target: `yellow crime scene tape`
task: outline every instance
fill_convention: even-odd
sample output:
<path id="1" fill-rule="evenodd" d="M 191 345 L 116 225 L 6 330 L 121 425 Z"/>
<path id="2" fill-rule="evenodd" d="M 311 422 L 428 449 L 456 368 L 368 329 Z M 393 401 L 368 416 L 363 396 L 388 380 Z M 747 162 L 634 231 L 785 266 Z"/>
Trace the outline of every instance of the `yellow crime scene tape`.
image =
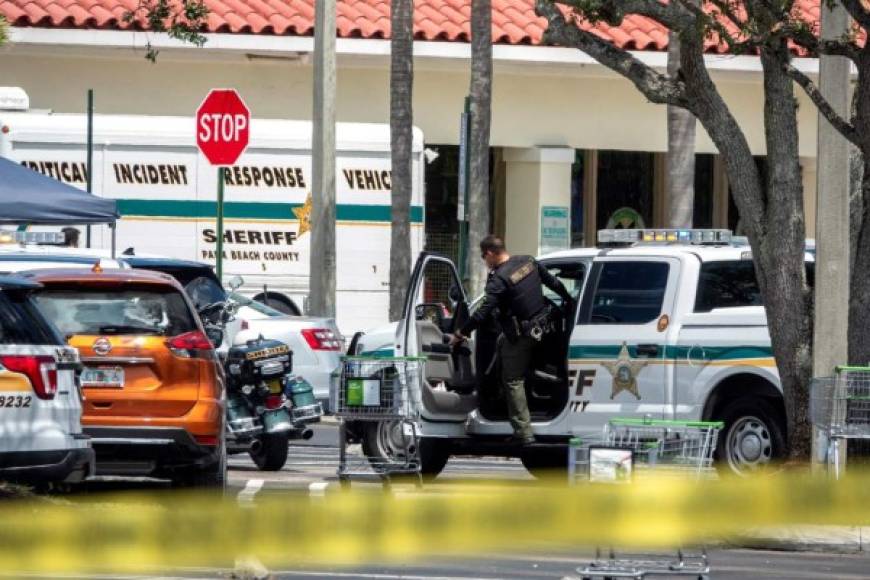
<path id="1" fill-rule="evenodd" d="M 8 501 L 0 506 L 0 568 L 6 572 L 132 572 L 181 567 L 232 567 L 237 557 L 256 557 L 267 566 L 310 565 L 350 565 L 378 562 L 398 562 L 433 556 L 490 554 L 502 551 L 559 549 L 593 545 L 662 548 L 736 537 L 755 527 L 799 524 L 870 525 L 870 474 L 850 475 L 837 482 L 826 478 L 779 474 L 749 478 L 698 482 L 674 478 L 647 478 L 629 485 L 577 485 L 437 484 L 415 493 L 350 490 L 317 499 L 293 493 L 263 495 L 249 507 L 205 493 L 97 496 L 71 501 Z"/>

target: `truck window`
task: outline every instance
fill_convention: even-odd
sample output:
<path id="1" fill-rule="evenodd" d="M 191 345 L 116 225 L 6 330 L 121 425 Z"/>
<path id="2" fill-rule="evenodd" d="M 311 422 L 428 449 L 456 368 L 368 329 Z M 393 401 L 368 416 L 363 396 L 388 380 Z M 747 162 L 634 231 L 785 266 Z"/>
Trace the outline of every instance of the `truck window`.
<path id="1" fill-rule="evenodd" d="M 563 263 L 545 263 L 544 265 L 548 271 L 561 281 L 575 300 L 577 300 L 582 290 L 587 270 L 587 263 L 579 262 L 565 262 Z M 554 292 L 545 286 L 543 289 L 545 296 L 556 304 L 561 305 L 562 299 Z"/>
<path id="2" fill-rule="evenodd" d="M 709 262 L 702 264 L 700 271 L 695 306 L 695 312 L 708 312 L 718 308 L 754 306 L 763 305 L 752 261 Z"/>
<path id="3" fill-rule="evenodd" d="M 708 312 L 720 308 L 755 306 L 763 305 L 762 299 L 754 268 L 754 263 L 749 260 L 736 261 L 706 262 L 701 266 L 694 310 L 699 313 Z M 814 284 L 814 262 L 806 262 L 807 283 L 811 289 Z"/>
<path id="4" fill-rule="evenodd" d="M 645 324 L 655 320 L 660 316 L 666 291 L 670 267 L 666 262 L 604 262 L 593 298 L 588 324 Z"/>

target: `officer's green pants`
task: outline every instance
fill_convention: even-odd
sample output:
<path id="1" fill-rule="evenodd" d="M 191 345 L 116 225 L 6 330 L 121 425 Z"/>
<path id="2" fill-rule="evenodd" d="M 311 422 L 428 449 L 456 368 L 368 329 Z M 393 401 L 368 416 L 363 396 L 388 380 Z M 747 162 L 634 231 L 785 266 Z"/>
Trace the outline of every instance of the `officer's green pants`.
<path id="1" fill-rule="evenodd" d="M 510 421 L 516 436 L 522 438 L 528 438 L 533 436 L 529 410 L 525 390 L 525 376 L 531 363 L 534 345 L 534 340 L 528 337 L 521 337 L 513 341 L 502 336 L 499 343 L 502 379 L 507 401 Z"/>

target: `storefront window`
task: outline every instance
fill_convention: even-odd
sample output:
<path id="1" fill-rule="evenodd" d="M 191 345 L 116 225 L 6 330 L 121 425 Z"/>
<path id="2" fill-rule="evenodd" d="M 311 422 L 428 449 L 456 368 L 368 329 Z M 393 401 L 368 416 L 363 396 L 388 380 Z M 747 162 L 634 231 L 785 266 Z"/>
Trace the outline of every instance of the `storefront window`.
<path id="1" fill-rule="evenodd" d="M 571 198 L 571 247 L 583 247 L 585 243 L 584 220 L 584 202 L 585 180 L 585 152 L 582 150 L 577 150 L 575 154 L 575 159 L 572 169 Z"/>
<path id="2" fill-rule="evenodd" d="M 597 193 L 597 212 L 596 221 L 598 230 L 608 228 L 640 228 L 653 225 L 654 154 L 643 152 L 600 151 L 598 156 Z"/>
<path id="3" fill-rule="evenodd" d="M 714 164 L 715 156 L 710 154 L 698 154 L 695 160 L 695 193 L 693 211 L 693 228 L 713 228 L 714 188 Z"/>

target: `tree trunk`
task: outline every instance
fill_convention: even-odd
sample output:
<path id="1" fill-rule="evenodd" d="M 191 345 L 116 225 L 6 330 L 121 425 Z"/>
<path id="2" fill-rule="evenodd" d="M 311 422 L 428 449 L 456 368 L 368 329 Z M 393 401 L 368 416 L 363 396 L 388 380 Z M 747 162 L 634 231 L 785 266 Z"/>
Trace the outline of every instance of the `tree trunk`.
<path id="1" fill-rule="evenodd" d="M 472 297 L 483 291 L 488 273 L 478 251 L 479 245 L 483 238 L 490 233 L 491 220 L 490 201 L 490 144 L 492 81 L 492 16 L 491 0 L 472 0 L 471 29 L 472 33 L 471 52 L 472 57 L 470 86 L 471 106 L 470 175 L 467 215 L 469 228 L 467 260 L 467 290 Z"/>
<path id="2" fill-rule="evenodd" d="M 667 178 L 665 226 L 675 228 L 691 228 L 693 225 L 695 167 L 695 142 L 696 120 L 693 114 L 684 108 L 668 105 L 667 117 L 668 125 Z M 672 32 L 669 35 L 668 58 L 668 77 L 678 78 L 680 69 L 680 46 L 678 35 Z"/>
<path id="3" fill-rule="evenodd" d="M 804 256 L 805 231 L 802 184 L 798 153 L 797 106 L 792 82 L 784 73 L 777 57 L 765 50 L 761 56 L 764 73 L 764 118 L 769 170 L 766 183 L 762 182 L 745 136 L 716 89 L 704 64 L 700 39 L 688 55 L 685 41 L 682 45 L 682 67 L 696 115 L 711 137 L 724 159 L 736 204 L 744 222 L 752 250 L 756 272 L 766 311 L 770 336 L 784 394 L 790 458 L 808 459 L 811 442 L 811 430 L 808 417 L 808 387 L 812 372 L 812 340 L 811 293 L 806 283 Z"/>
<path id="4" fill-rule="evenodd" d="M 854 103 L 855 128 L 862 141 L 860 151 L 863 158 L 863 174 L 861 178 L 860 194 L 852 207 L 858 207 L 857 217 L 853 216 L 854 220 L 858 222 L 858 230 L 852 232 L 853 239 L 853 251 L 850 287 L 849 338 L 849 362 L 858 365 L 870 365 L 870 295 L 870 101 L 870 47 L 866 47 L 862 50 L 858 71 L 858 81 Z"/>
<path id="5" fill-rule="evenodd" d="M 390 320 L 397 320 L 401 318 L 411 270 L 410 209 L 413 183 L 412 172 L 413 116 L 412 104 L 413 80 L 413 0 L 393 0 L 391 6 L 391 37 L 390 118 L 392 173 L 391 190 L 391 213 L 392 219 L 390 261 L 390 304 L 389 308 Z"/>
<path id="6" fill-rule="evenodd" d="M 772 48 L 765 48 L 760 57 L 764 71 L 764 121 L 770 171 L 764 182 L 755 163 L 746 136 L 711 78 L 704 57 L 705 28 L 700 22 L 686 23 L 687 16 L 683 12 L 680 21 L 680 83 L 669 82 L 626 52 L 567 22 L 552 0 L 537 0 L 537 11 L 549 19 L 549 28 L 544 38 L 562 45 L 577 47 L 628 79 L 653 102 L 678 104 L 690 109 L 706 130 L 723 158 L 734 197 L 750 242 L 756 271 L 768 321 L 772 345 L 784 394 L 791 457 L 807 458 L 810 448 L 810 431 L 807 413 L 807 389 L 812 367 L 812 342 L 811 294 L 807 286 L 804 259 L 805 236 L 802 183 L 798 158 L 797 106 L 792 82 L 783 71 L 782 57 L 789 58 L 785 41 Z M 651 1 L 643 5 L 651 10 L 663 10 L 664 3 Z"/>
<path id="7" fill-rule="evenodd" d="M 797 107 L 793 83 L 781 66 L 782 59 L 787 58 L 788 48 L 784 41 L 775 49 L 763 49 L 761 56 L 764 75 L 765 103 L 764 107 L 765 131 L 768 158 L 765 227 L 755 259 L 756 269 L 766 309 L 773 350 L 784 393 L 791 458 L 809 458 L 811 443 L 811 428 L 808 415 L 810 380 L 812 376 L 812 293 L 807 284 L 804 252 L 806 236 L 801 169 L 799 162 Z"/>

